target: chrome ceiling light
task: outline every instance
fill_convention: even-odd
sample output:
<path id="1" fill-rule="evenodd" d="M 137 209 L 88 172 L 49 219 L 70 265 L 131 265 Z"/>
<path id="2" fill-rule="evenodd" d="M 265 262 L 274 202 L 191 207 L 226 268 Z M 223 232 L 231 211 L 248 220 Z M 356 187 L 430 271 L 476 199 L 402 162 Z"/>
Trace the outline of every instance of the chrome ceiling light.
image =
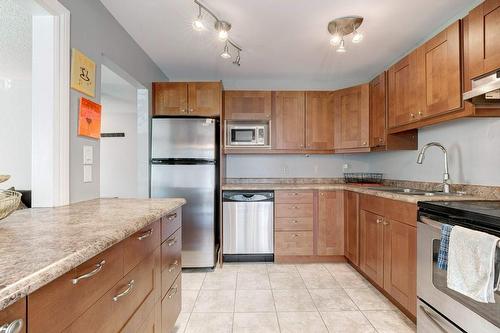
<path id="1" fill-rule="evenodd" d="M 214 27 L 217 34 L 219 40 L 225 43 L 224 49 L 220 56 L 225 59 L 230 59 L 231 57 L 230 48 L 237 52 L 237 56 L 235 61 L 232 61 L 234 65 L 240 66 L 241 59 L 240 54 L 243 51 L 242 48 L 229 38 L 229 32 L 231 28 L 231 24 L 228 22 L 220 19 L 211 11 L 204 5 L 199 2 L 198 0 L 194 0 L 194 2 L 198 7 L 198 15 L 192 23 L 192 26 L 195 31 L 201 31 L 205 30 L 205 25 L 203 22 L 203 12 L 207 13 L 214 21 Z"/>
<path id="2" fill-rule="evenodd" d="M 358 30 L 363 21 L 363 17 L 357 16 L 348 16 L 346 17 L 337 18 L 329 22 L 328 26 L 328 30 L 331 35 L 330 44 L 334 46 L 338 46 L 336 51 L 339 53 L 346 53 L 345 42 L 345 36 L 352 34 L 352 43 L 359 43 L 363 40 L 363 35 Z"/>

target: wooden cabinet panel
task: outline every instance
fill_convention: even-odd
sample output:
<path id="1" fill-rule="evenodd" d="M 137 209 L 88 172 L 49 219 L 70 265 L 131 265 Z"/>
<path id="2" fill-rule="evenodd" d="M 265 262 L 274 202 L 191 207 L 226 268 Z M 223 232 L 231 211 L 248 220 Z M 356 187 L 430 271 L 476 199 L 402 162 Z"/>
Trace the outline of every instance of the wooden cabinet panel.
<path id="1" fill-rule="evenodd" d="M 313 255 L 313 231 L 276 231 L 275 234 L 275 253 L 277 256 L 294 255 Z"/>
<path id="2" fill-rule="evenodd" d="M 271 112 L 272 108 L 271 104 L 271 91 L 226 91 L 224 93 L 224 118 L 227 120 L 267 120 L 271 119 Z"/>
<path id="3" fill-rule="evenodd" d="M 142 229 L 123 241 L 124 249 L 124 272 L 127 273 L 133 268 L 149 254 L 160 245 L 160 221 L 157 221 L 152 224 Z"/>
<path id="4" fill-rule="evenodd" d="M 376 147 L 385 146 L 386 142 L 386 73 L 384 72 L 370 82 L 370 116 L 369 114 L 370 122 L 370 147 Z"/>
<path id="5" fill-rule="evenodd" d="M 476 78 L 500 68 L 500 0 L 487 0 L 472 10 L 469 15 L 468 47 L 470 79 Z"/>
<path id="6" fill-rule="evenodd" d="M 411 226 L 416 227 L 417 219 L 417 205 L 413 203 L 409 203 L 395 200 L 384 199 L 384 215 L 387 219 L 396 220 L 400 222 L 405 223 Z"/>
<path id="7" fill-rule="evenodd" d="M 369 84 L 362 85 L 340 90 L 334 93 L 334 140 L 336 149 L 343 149 L 369 147 Z"/>
<path id="8" fill-rule="evenodd" d="M 317 247 L 317 255 L 344 255 L 344 239 L 343 196 L 343 191 L 319 191 L 318 214 L 318 224 Z"/>
<path id="9" fill-rule="evenodd" d="M 359 194 L 354 192 L 346 191 L 344 195 L 344 206 L 345 228 L 345 255 L 354 265 L 359 266 Z"/>
<path id="10" fill-rule="evenodd" d="M 187 93 L 188 87 L 187 83 L 154 82 L 153 85 L 153 97 L 154 101 L 153 106 L 153 116 L 170 115 L 187 115 L 188 107 L 188 97 Z"/>
<path id="11" fill-rule="evenodd" d="M 161 329 L 161 302 L 158 302 L 155 306 L 154 310 L 150 312 L 147 318 L 146 319 L 139 328 L 140 329 L 133 331 L 129 331 L 132 333 L 138 332 L 143 333 L 158 333 L 162 332 Z M 119 333 L 124 333 L 127 331 L 123 330 Z"/>
<path id="12" fill-rule="evenodd" d="M 162 297 L 164 297 L 167 292 L 178 275 L 181 271 L 182 265 L 181 257 L 182 237 L 181 229 L 178 229 L 175 233 L 170 236 L 161 246 L 161 253 L 162 287 Z"/>
<path id="13" fill-rule="evenodd" d="M 164 241 L 169 237 L 177 230 L 181 227 L 182 215 L 182 210 L 183 209 L 179 208 L 177 210 L 163 217 L 161 221 L 161 239 L 162 243 Z"/>
<path id="14" fill-rule="evenodd" d="M 172 332 L 173 328 L 178 317 L 181 311 L 182 305 L 182 274 L 179 274 L 164 298 L 163 297 L 162 304 L 162 332 L 167 333 Z"/>
<path id="15" fill-rule="evenodd" d="M 387 201 L 387 199 L 371 195 L 360 194 L 360 200 L 359 205 L 360 210 L 365 210 L 381 216 L 385 215 L 385 204 Z"/>
<path id="16" fill-rule="evenodd" d="M 275 203 L 308 203 L 312 204 L 313 202 L 313 192 L 311 191 L 275 191 Z"/>
<path id="17" fill-rule="evenodd" d="M 222 87 L 220 82 L 190 82 L 188 85 L 188 110 L 190 116 L 196 116 L 215 117 L 220 115 L 222 96 Z"/>
<path id="18" fill-rule="evenodd" d="M 365 210 L 360 210 L 360 268 L 376 283 L 383 288 L 384 280 L 384 246 L 383 217 L 381 216 Z"/>
<path id="19" fill-rule="evenodd" d="M 278 217 L 313 217 L 313 208 L 314 210 L 313 204 L 275 204 L 275 215 L 278 219 Z"/>
<path id="20" fill-rule="evenodd" d="M 272 144 L 274 149 L 303 149 L 305 145 L 305 92 L 282 92 L 273 92 L 273 97 L 274 109 L 272 129 L 273 137 Z"/>
<path id="21" fill-rule="evenodd" d="M 306 134 L 306 149 L 311 150 L 334 150 L 334 127 L 333 92 L 316 92 L 308 91 L 306 94 L 306 124 L 305 128 Z"/>
<path id="22" fill-rule="evenodd" d="M 82 314 L 121 279 L 124 273 L 123 264 L 123 244 L 120 243 L 89 260 L 28 296 L 29 302 L 28 318 L 30 325 L 30 333 L 41 333 L 60 332 Z M 79 279 L 76 285 L 72 280 L 90 273 L 92 274 L 87 278 Z"/>
<path id="23" fill-rule="evenodd" d="M 27 325 L 26 324 L 26 298 L 23 298 L 6 308 L 0 311 L 0 327 L 4 325 L 10 325 L 15 321 L 19 320 L 23 323 L 20 330 L 19 333 L 25 333 Z"/>
<path id="24" fill-rule="evenodd" d="M 313 217 L 297 217 L 281 218 L 277 217 L 275 220 L 275 229 L 279 231 L 292 231 L 296 230 L 311 231 L 313 230 Z"/>
<path id="25" fill-rule="evenodd" d="M 423 63 L 425 67 L 425 108 L 423 117 L 429 117 L 448 112 L 462 107 L 461 72 L 460 55 L 460 21 L 457 21 L 423 45 L 423 55 L 424 59 Z"/>
<path id="26" fill-rule="evenodd" d="M 416 316 L 416 228 L 394 220 L 386 220 L 384 222 L 384 289 L 402 305 Z"/>

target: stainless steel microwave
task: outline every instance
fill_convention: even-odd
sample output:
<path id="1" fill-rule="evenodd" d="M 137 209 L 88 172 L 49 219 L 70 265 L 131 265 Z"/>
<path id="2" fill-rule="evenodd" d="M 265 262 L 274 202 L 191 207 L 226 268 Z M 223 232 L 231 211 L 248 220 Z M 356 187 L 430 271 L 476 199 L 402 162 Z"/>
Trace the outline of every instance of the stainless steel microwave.
<path id="1" fill-rule="evenodd" d="M 270 147 L 270 132 L 269 130 L 270 126 L 269 122 L 262 123 L 238 122 L 232 123 L 226 123 L 226 147 L 246 147 L 250 146 L 259 147 Z"/>

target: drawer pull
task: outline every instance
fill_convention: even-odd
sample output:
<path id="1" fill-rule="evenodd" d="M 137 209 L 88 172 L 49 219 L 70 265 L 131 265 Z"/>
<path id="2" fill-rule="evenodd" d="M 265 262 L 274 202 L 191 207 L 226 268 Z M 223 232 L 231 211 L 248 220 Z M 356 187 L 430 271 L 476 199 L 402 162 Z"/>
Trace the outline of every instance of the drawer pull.
<path id="1" fill-rule="evenodd" d="M 135 283 L 134 279 L 133 281 L 132 279 L 128 284 L 127 289 L 124 290 L 124 291 L 113 297 L 113 301 L 117 302 L 120 298 L 125 296 L 129 294 L 132 290 Z"/>
<path id="2" fill-rule="evenodd" d="M 169 247 L 174 245 L 178 242 L 177 241 L 176 237 L 174 237 L 172 238 L 168 240 L 167 239 L 167 244 Z"/>
<path id="3" fill-rule="evenodd" d="M 291 208 L 295 209 L 299 209 L 299 207 L 298 206 L 294 206 Z"/>
<path id="4" fill-rule="evenodd" d="M 90 272 L 82 275 L 78 277 L 71 280 L 73 285 L 76 285 L 80 280 L 89 278 L 95 275 L 101 271 L 105 263 L 106 263 L 105 260 L 102 260 L 101 262 L 95 265 L 96 268 Z M 0 333 L 2 333 L 1 330 Z"/>
<path id="5" fill-rule="evenodd" d="M 383 219 L 381 218 L 377 218 L 376 223 L 379 224 L 383 222 Z"/>
<path id="6" fill-rule="evenodd" d="M 297 196 L 298 194 L 299 193 L 296 192 L 292 193 L 294 196 Z"/>
<path id="7" fill-rule="evenodd" d="M 169 267 L 168 271 L 169 273 L 171 272 L 179 265 L 178 260 L 175 260 Z"/>
<path id="8" fill-rule="evenodd" d="M 140 241 L 149 237 L 152 235 L 152 229 L 149 229 L 149 230 L 142 234 L 141 236 L 137 237 L 138 241 L 139 239 Z"/>
<path id="9" fill-rule="evenodd" d="M 19 333 L 21 330 L 23 326 L 23 320 L 21 319 L 17 319 L 8 324 L 3 324 L 5 325 L 0 326 L 0 333 Z"/>
<path id="10" fill-rule="evenodd" d="M 390 224 L 390 223 L 384 220 L 383 225 L 385 226 Z"/>
<path id="11" fill-rule="evenodd" d="M 291 223 L 296 224 L 299 222 L 296 220 L 292 220 Z"/>
<path id="12" fill-rule="evenodd" d="M 175 220 L 177 217 L 177 213 L 174 213 L 169 215 L 168 214 L 167 219 L 169 222 Z"/>
<path id="13" fill-rule="evenodd" d="M 167 295 L 167 296 L 170 300 L 178 291 L 178 286 L 176 285 L 172 287 Z"/>
<path id="14" fill-rule="evenodd" d="M 292 234 L 292 237 L 297 238 L 295 237 L 299 237 L 299 235 L 297 234 Z"/>

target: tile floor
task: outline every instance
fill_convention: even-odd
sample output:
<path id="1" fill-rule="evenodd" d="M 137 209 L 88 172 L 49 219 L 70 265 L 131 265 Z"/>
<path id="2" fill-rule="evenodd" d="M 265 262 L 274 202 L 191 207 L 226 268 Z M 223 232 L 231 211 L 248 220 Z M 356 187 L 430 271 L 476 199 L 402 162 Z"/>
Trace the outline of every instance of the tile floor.
<path id="1" fill-rule="evenodd" d="M 218 268 L 213 271 L 199 271 L 193 270 L 183 271 L 182 282 L 183 287 L 182 312 L 177 322 L 174 332 L 178 333 L 243 332 L 254 333 L 280 332 L 315 333 L 327 332 L 344 333 L 371 332 L 388 333 L 403 333 L 416 331 L 415 325 L 349 265 L 344 263 L 288 265 L 265 263 L 257 264 L 225 264 L 223 268 Z"/>

